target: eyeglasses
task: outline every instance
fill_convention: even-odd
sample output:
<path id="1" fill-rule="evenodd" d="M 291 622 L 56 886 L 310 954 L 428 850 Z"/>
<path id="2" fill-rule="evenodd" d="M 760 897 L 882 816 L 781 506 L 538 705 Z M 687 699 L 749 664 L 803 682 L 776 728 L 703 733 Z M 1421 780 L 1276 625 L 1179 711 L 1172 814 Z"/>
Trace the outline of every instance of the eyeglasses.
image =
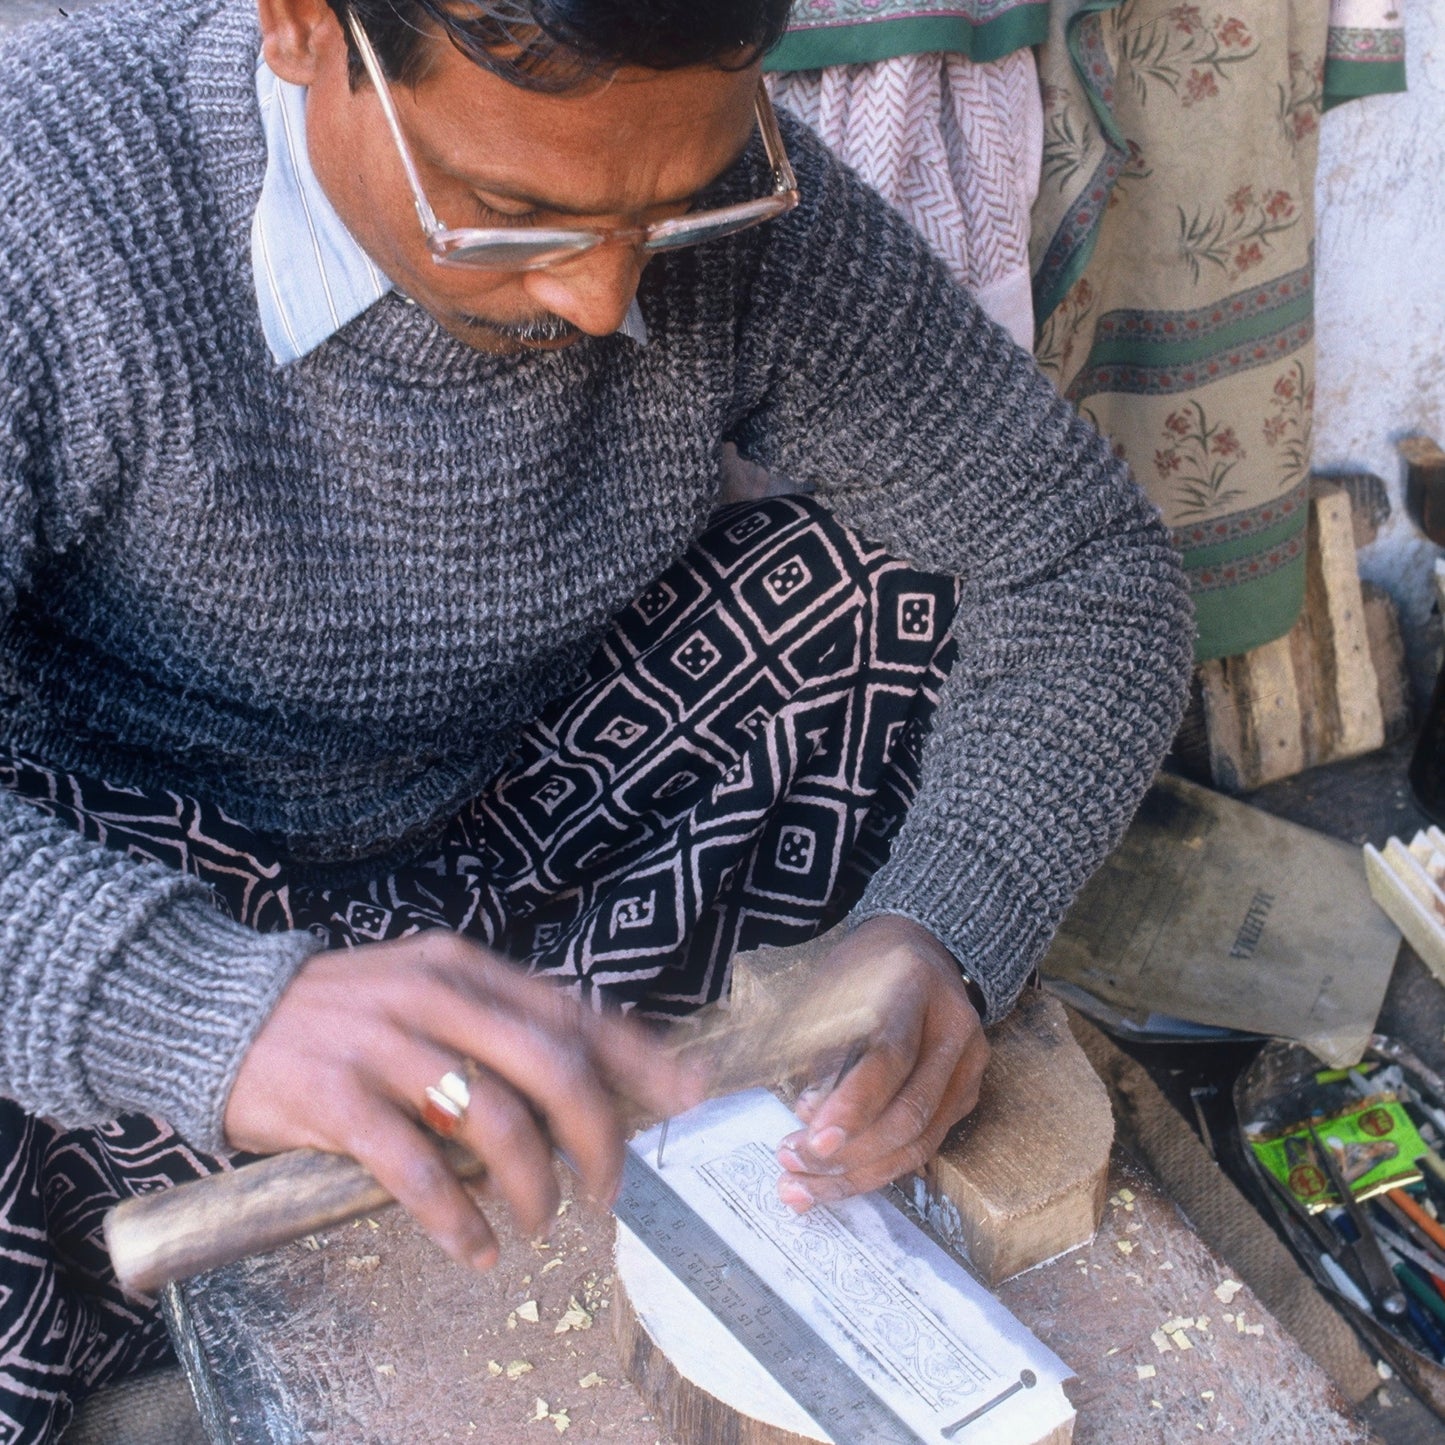
<path id="1" fill-rule="evenodd" d="M 671 251 L 726 237 L 789 212 L 798 204 L 798 187 L 769 98 L 760 81 L 754 113 L 772 175 L 772 194 L 746 202 L 697 212 L 636 228 L 450 228 L 438 219 L 425 194 L 413 154 L 400 125 L 394 99 L 373 46 L 356 16 L 348 9 L 347 23 L 364 67 L 376 93 L 403 164 L 432 260 L 442 266 L 526 272 L 554 266 L 610 243 L 629 243 L 648 253 Z"/>

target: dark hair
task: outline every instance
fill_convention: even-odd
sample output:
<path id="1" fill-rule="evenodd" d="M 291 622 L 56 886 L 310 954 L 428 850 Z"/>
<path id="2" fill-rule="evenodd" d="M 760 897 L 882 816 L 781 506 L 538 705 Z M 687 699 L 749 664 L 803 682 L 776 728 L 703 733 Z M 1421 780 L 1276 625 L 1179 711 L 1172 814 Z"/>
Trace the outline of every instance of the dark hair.
<path id="1" fill-rule="evenodd" d="M 347 9 L 353 10 L 375 46 L 388 78 L 414 84 L 425 75 L 428 51 L 435 38 L 444 38 L 474 63 L 512 83 L 533 90 L 561 92 L 609 75 L 626 64 L 662 71 L 709 63 L 743 70 L 782 37 L 793 0 L 349 0 L 327 0 L 344 27 Z M 363 72 L 349 34 L 352 86 L 359 83 Z"/>

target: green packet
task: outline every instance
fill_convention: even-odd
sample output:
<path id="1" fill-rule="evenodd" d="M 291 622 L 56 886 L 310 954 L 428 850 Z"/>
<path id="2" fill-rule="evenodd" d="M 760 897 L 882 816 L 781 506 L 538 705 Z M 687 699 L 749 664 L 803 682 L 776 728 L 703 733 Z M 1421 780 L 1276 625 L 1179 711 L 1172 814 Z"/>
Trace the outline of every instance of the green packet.
<path id="1" fill-rule="evenodd" d="M 1276 1134 L 1251 1136 L 1249 1142 L 1259 1164 L 1279 1181 L 1308 1210 L 1315 1212 L 1340 1203 L 1323 1168 L 1316 1161 L 1308 1127 L 1311 1122 L 1322 1141 L 1337 1140 L 1344 1148 L 1344 1158 L 1336 1148 L 1335 1158 L 1357 1198 L 1363 1199 L 1420 1181 L 1421 1175 L 1413 1162 L 1428 1150 L 1403 1106 L 1392 1094 L 1384 1093 L 1362 1100 L 1334 1116 L 1311 1120 Z"/>

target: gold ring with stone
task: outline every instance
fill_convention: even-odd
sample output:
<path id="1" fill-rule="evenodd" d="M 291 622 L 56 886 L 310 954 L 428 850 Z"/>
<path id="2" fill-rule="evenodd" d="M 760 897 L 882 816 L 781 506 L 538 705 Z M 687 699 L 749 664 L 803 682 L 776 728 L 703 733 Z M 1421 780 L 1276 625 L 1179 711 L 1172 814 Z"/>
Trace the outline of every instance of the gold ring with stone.
<path id="1" fill-rule="evenodd" d="M 458 1070 L 450 1070 L 435 1085 L 426 1087 L 421 1117 L 424 1124 L 442 1139 L 451 1139 L 462 1125 L 470 1104 L 470 1085 L 464 1073 Z"/>

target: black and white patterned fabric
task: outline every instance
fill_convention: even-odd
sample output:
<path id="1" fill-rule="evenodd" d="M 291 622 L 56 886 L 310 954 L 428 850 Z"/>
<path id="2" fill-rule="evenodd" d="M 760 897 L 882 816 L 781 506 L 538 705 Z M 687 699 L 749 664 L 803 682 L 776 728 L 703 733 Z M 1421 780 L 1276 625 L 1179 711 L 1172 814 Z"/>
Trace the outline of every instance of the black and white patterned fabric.
<path id="1" fill-rule="evenodd" d="M 197 875 L 236 918 L 264 931 L 308 927 L 339 948 L 438 927 L 461 930 L 577 993 L 656 1016 L 683 1014 L 725 993 L 731 956 L 743 949 L 805 941 L 845 915 L 882 859 L 916 789 L 924 734 L 950 661 L 956 582 L 919 572 L 860 540 L 809 499 L 787 496 L 729 510 L 609 628 L 581 686 L 526 729 L 504 771 L 419 861 L 356 888 L 331 890 L 299 883 L 279 851 L 199 800 L 108 786 L 16 757 L 0 761 L 0 782 L 99 843 Z M 43 1440 L 62 1427 L 78 1394 L 166 1358 L 166 1336 L 154 1310 L 124 1296 L 110 1276 L 98 1226 L 117 1199 L 227 1166 L 193 1150 L 161 1121 L 131 1117 L 94 1130 L 61 1130 L 0 1100 L 0 1445 Z"/>

